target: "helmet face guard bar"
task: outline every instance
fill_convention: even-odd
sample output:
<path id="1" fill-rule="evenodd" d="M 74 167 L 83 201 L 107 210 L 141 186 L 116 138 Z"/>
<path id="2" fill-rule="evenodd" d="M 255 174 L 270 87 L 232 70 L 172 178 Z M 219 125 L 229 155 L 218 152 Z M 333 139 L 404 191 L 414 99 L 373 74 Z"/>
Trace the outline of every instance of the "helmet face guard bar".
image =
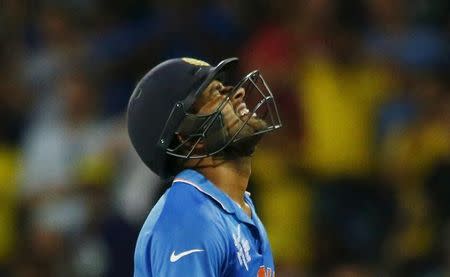
<path id="1" fill-rule="evenodd" d="M 231 144 L 239 141 L 257 136 L 261 136 L 266 133 L 280 128 L 282 125 L 274 97 L 267 84 L 259 71 L 256 70 L 249 73 L 233 87 L 213 113 L 206 115 L 197 115 L 185 111 L 183 102 L 177 103 L 173 109 L 168 119 L 159 143 L 160 146 L 167 146 L 166 153 L 171 156 L 186 159 L 198 159 L 218 154 Z M 227 104 L 231 104 L 231 98 L 242 88 L 246 91 L 243 100 L 249 112 L 247 115 L 240 117 L 239 126 L 230 131 L 225 124 L 222 112 Z M 254 121 L 257 118 L 265 122 L 256 130 L 252 127 L 251 123 L 252 117 Z M 248 132 L 243 133 L 244 128 L 250 128 L 253 130 L 250 135 Z M 164 137 L 169 137 L 172 136 L 172 143 L 164 141 Z M 176 130 L 174 134 L 167 134 L 168 130 Z M 180 126 L 175 126 L 176 122 L 181 122 Z"/>

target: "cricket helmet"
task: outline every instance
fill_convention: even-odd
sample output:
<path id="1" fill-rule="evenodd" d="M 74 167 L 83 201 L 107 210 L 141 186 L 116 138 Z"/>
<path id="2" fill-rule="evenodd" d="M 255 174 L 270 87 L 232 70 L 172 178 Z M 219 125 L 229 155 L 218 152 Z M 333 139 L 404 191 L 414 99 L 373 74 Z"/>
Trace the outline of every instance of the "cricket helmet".
<path id="1" fill-rule="evenodd" d="M 268 122 L 267 127 L 254 134 L 259 135 L 280 128 L 281 123 L 273 96 L 261 75 L 257 70 L 250 73 L 234 85 L 230 84 L 233 73 L 237 67 L 238 58 L 229 58 L 222 61 L 215 67 L 203 61 L 191 58 L 175 58 L 163 62 L 153 68 L 139 81 L 130 98 L 127 111 L 127 117 L 128 131 L 131 142 L 141 159 L 150 169 L 162 178 L 166 178 L 175 174 L 170 162 L 172 158 L 189 159 L 197 159 L 219 154 L 229 145 L 239 139 L 238 135 L 247 122 L 243 121 L 242 127 L 233 134 L 229 134 L 226 130 L 221 112 L 226 103 L 238 88 L 242 87 L 249 91 L 254 91 L 254 99 L 250 101 L 250 97 L 246 100 L 253 103 L 251 110 L 252 114 L 261 114 L 263 119 Z M 213 113 L 206 115 L 197 115 L 190 110 L 194 102 L 214 79 L 233 86 L 225 99 Z M 194 151 L 199 143 L 206 145 L 203 151 Z M 184 140 L 175 139 L 177 134 L 183 134 Z"/>

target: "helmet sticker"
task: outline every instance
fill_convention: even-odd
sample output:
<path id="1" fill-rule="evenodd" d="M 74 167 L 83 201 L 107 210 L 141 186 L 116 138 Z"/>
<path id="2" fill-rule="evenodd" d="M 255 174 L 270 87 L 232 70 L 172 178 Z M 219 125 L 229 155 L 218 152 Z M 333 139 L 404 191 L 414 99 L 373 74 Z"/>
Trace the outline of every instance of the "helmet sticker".
<path id="1" fill-rule="evenodd" d="M 186 57 L 182 58 L 183 61 L 192 65 L 199 66 L 209 66 L 211 65 L 207 63 L 207 62 L 193 58 Z"/>

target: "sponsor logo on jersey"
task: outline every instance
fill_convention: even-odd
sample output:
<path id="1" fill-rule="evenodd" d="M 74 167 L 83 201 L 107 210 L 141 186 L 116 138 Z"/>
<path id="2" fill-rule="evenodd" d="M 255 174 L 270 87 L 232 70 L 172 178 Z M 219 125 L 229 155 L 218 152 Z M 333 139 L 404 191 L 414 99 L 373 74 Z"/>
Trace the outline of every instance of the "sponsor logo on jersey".
<path id="1" fill-rule="evenodd" d="M 185 256 L 189 255 L 196 252 L 202 252 L 205 250 L 201 249 L 193 249 L 191 250 L 185 251 L 178 254 L 175 254 L 175 251 L 173 251 L 170 257 L 170 260 L 172 263 L 177 261 L 181 258 Z"/>
<path id="2" fill-rule="evenodd" d="M 257 273 L 257 277 L 275 277 L 275 271 L 274 271 L 270 268 L 263 266 L 261 266 L 258 271 Z"/>

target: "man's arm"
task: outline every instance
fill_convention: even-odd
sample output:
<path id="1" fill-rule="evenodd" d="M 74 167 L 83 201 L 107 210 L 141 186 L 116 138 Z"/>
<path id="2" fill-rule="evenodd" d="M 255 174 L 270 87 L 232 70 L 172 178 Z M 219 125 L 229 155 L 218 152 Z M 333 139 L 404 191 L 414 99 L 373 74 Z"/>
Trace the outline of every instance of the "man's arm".
<path id="1" fill-rule="evenodd" d="M 205 276 L 217 277 L 222 276 L 226 261 L 227 246 L 222 232 L 210 221 L 203 219 L 193 218 L 190 222 L 185 219 L 181 219 L 177 222 L 159 229 L 153 236 L 150 241 L 150 256 L 153 276 L 165 276 L 169 277 L 188 276 L 196 276 L 200 277 Z"/>

